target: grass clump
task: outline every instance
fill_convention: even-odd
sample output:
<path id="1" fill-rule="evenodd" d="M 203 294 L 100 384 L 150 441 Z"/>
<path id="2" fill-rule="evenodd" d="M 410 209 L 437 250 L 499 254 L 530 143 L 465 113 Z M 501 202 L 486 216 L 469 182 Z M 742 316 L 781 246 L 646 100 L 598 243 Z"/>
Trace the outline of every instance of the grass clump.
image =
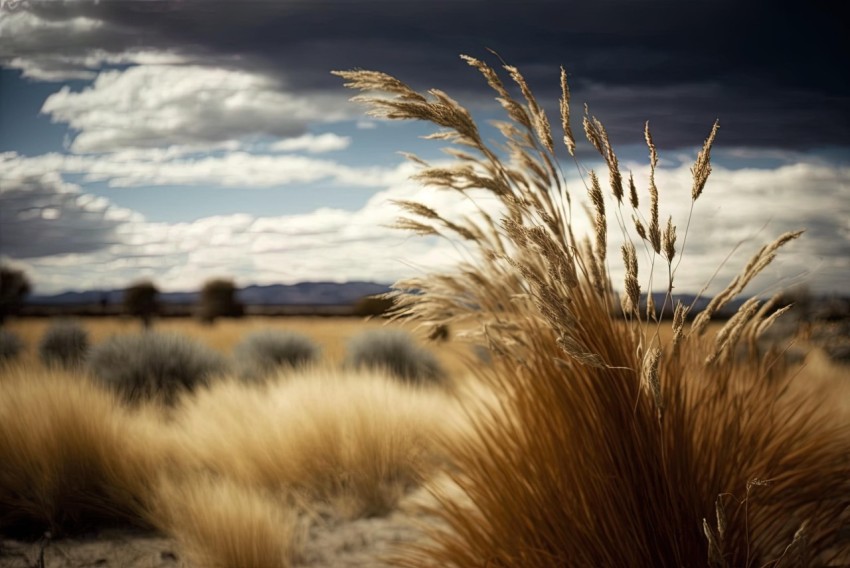
<path id="1" fill-rule="evenodd" d="M 165 533 L 176 539 L 194 565 L 212 568 L 229 568 L 237 566 L 245 568 L 289 568 L 298 557 L 299 535 L 295 512 L 286 511 L 276 504 L 274 498 L 263 491 L 240 485 L 228 480 L 205 477 L 194 477 L 189 480 L 164 480 L 158 489 L 152 510 L 152 523 Z"/>
<path id="2" fill-rule="evenodd" d="M 39 344 L 39 356 L 43 364 L 49 366 L 56 365 L 67 368 L 74 368 L 82 365 L 89 350 L 89 339 L 88 332 L 77 322 L 70 320 L 54 322 L 45 332 Z"/>
<path id="3" fill-rule="evenodd" d="M 24 348 L 24 344 L 20 337 L 15 332 L 0 328 L 0 363 L 11 362 L 19 357 Z"/>
<path id="4" fill-rule="evenodd" d="M 103 384 L 117 392 L 126 402 L 133 403 L 150 400 L 167 405 L 173 405 L 181 394 L 193 391 L 208 384 L 212 378 L 227 371 L 226 363 L 219 354 L 202 344 L 180 335 L 151 332 L 114 337 L 97 346 L 92 351 L 87 365 L 93 376 Z"/>
<path id="5" fill-rule="evenodd" d="M 130 416 L 116 402 L 114 395 L 76 376 L 57 369 L 44 370 L 37 373 L 15 367 L 0 382 L 0 533 L 21 536 L 42 535 L 47 529 L 55 536 L 84 532 L 106 526 L 148 526 L 144 517 L 146 504 L 167 455 L 167 444 L 152 417 L 141 414 Z"/>
<path id="6" fill-rule="evenodd" d="M 296 369 L 312 363 L 318 359 L 320 351 L 317 345 L 309 338 L 301 334 L 283 331 L 268 330 L 253 333 L 246 337 L 234 350 L 234 354 L 238 374 L 247 380 L 260 380 L 277 370 L 288 369 Z"/>
<path id="7" fill-rule="evenodd" d="M 780 248 L 801 234 L 788 232 L 758 251 L 735 279 L 685 328 L 690 309 L 674 297 L 676 274 L 688 234 L 678 234 L 673 219 L 661 220 L 655 174 L 658 156 L 648 124 L 644 131 L 650 160 L 644 193 L 633 176 L 623 174 L 603 124 L 586 109 L 582 122 L 589 144 L 600 154 L 611 191 L 603 191 L 600 175 L 579 165 L 588 193 L 591 235 L 580 235 L 572 221 L 572 197 L 563 176 L 549 119 L 520 72 L 509 64 L 503 66 L 513 86 L 482 60 L 463 58 L 484 77 L 508 116 L 495 124 L 504 138 L 499 146 L 485 143 L 469 111 L 439 89 L 420 94 L 389 74 L 362 70 L 337 72 L 378 117 L 431 122 L 442 129 L 431 137 L 455 144 L 448 151 L 457 163 L 435 167 L 414 156 L 422 168 L 415 178 L 427 186 L 464 193 L 483 192 L 502 205 L 498 218 L 482 209 L 479 217 L 449 218 L 420 202 L 399 202 L 406 215 L 397 225 L 420 234 L 449 236 L 463 245 L 471 258 L 452 272 L 411 279 L 395 284 L 397 314 L 427 325 L 458 324 L 494 355 L 494 366 L 480 370 L 499 401 L 486 412 L 472 414 L 472 431 L 449 448 L 462 496 L 443 494 L 437 512 L 449 529 L 435 529 L 432 540 L 407 553 L 403 563 L 412 566 L 728 566 L 831 565 L 850 552 L 845 513 L 850 505 L 850 432 L 815 399 L 792 396 L 782 362 L 770 354 L 733 357 L 738 344 L 752 345 L 782 312 L 768 313 L 773 303 L 750 298 L 714 337 L 706 333 L 707 323 L 770 263 Z M 710 151 L 719 128 L 716 122 L 692 166 L 691 206 L 703 193 L 711 170 Z M 654 284 L 664 283 L 667 293 L 660 311 L 673 311 L 672 341 L 663 343 L 655 305 L 642 310 L 641 298 Z M 566 150 L 576 158 L 567 74 L 561 71 L 560 125 Z M 608 235 L 610 228 L 623 232 L 622 260 L 626 277 L 616 290 L 609 272 Z"/>
<path id="8" fill-rule="evenodd" d="M 314 369 L 280 383 L 269 383 L 262 387 L 234 381 L 219 382 L 190 401 L 181 409 L 175 427 L 184 443 L 184 452 L 198 467 L 250 487 L 260 488 L 301 501 L 329 504 L 344 517 L 360 517 L 386 514 L 393 509 L 401 496 L 419 484 L 443 457 L 437 446 L 437 439 L 453 432 L 452 404 L 442 392 L 421 392 L 379 373 L 338 374 Z"/>
<path id="9" fill-rule="evenodd" d="M 346 366 L 356 369 L 366 369 L 383 370 L 406 382 L 421 384 L 438 383 L 446 376 L 435 356 L 428 351 L 418 346 L 411 335 L 401 330 L 378 329 L 365 332 L 353 338 L 349 343 L 345 362 Z"/>

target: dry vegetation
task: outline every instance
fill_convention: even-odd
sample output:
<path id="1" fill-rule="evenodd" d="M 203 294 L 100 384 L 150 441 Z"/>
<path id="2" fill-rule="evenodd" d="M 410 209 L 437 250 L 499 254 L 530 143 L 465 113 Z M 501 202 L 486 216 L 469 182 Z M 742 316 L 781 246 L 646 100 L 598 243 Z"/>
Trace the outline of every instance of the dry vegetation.
<path id="1" fill-rule="evenodd" d="M 84 372 L 42 368 L 34 350 L 45 330 L 45 322 L 14 320 L 8 325 L 31 347 L 18 362 L 0 362 L 0 527 L 3 535 L 58 536 L 114 525 L 153 528 L 177 541 L 193 566 L 282 566 L 317 563 L 307 549 L 320 525 L 337 530 L 401 513 L 424 514 L 406 500 L 425 484 L 436 498 L 423 506 L 434 519 L 425 537 L 396 550 L 395 563 L 410 566 L 819 566 L 848 561 L 847 507 L 850 503 L 850 438 L 845 405 L 834 403 L 839 372 L 815 353 L 804 368 L 787 364 L 780 350 L 756 351 L 757 340 L 777 317 L 772 301 L 748 300 L 726 324 L 712 325 L 709 317 L 741 291 L 797 233 L 785 234 L 756 253 L 737 279 L 700 314 L 692 314 L 671 293 L 688 233 L 661 219 L 654 177 L 657 155 L 648 126 L 645 132 L 652 173 L 647 181 L 624 177 L 602 124 L 586 111 L 583 121 L 586 136 L 604 160 L 611 192 L 607 196 L 596 172 L 586 172 L 594 235 L 574 235 L 571 195 L 564 182 L 549 121 L 517 69 L 504 66 L 514 85 L 509 87 L 483 62 L 465 57 L 495 91 L 510 120 L 499 124 L 507 154 L 484 143 L 468 111 L 441 91 L 418 94 L 393 77 L 370 71 L 339 72 L 353 88 L 380 94 L 360 97 L 380 116 L 431 121 L 442 129 L 433 137 L 453 143 L 454 167 L 432 167 L 417 158 L 422 184 L 449 191 L 486 190 L 502 203 L 501 217 L 447 218 L 423 204 L 403 201 L 400 227 L 454 239 L 467 248 L 470 260 L 451 272 L 400 282 L 395 289 L 397 325 L 424 335 L 439 326 L 493 354 L 491 365 L 472 364 L 472 353 L 455 340 L 429 345 L 452 380 L 435 385 L 410 384 L 391 376 L 392 364 L 380 370 L 344 368 L 346 344 L 360 331 L 380 327 L 380 322 L 299 319 L 220 321 L 213 327 L 171 320 L 155 321 L 156 330 L 182 333 L 226 355 L 251 332 L 274 329 L 294 330 L 320 345 L 322 359 L 297 369 L 283 369 L 264 381 L 244 380 L 236 373 L 208 381 L 163 406 L 145 396 L 131 407 Z M 641 291 L 666 284 L 665 307 L 677 315 L 671 323 L 656 322 L 641 305 Z M 137 321 L 82 321 L 96 349 L 112 335 L 134 332 Z M 706 188 L 716 123 L 693 167 L 692 204 Z M 567 152 L 575 154 L 566 75 L 562 75 L 561 126 Z M 624 231 L 628 244 L 609 257 L 608 232 Z M 626 269 L 625 282 L 613 284 L 607 268 L 621 256 Z M 344 565 L 342 556 L 322 560 L 323 565 Z M 372 555 L 360 565 L 376 565 Z"/>

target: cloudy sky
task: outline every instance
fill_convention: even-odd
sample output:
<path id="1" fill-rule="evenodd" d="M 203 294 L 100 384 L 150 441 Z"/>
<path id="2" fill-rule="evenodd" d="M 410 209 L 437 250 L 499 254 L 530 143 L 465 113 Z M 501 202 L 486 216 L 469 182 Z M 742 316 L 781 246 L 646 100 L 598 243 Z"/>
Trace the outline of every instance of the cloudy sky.
<path id="1" fill-rule="evenodd" d="M 75 1 L 0 0 L 0 260 L 26 270 L 39 293 L 96 288 L 120 288 L 141 277 L 151 278 L 164 290 L 192 290 L 210 276 L 232 276 L 240 285 L 315 280 L 385 282 L 453 264 L 464 252 L 448 243 L 409 236 L 385 227 L 397 216 L 390 199 L 420 199 L 445 210 L 461 210 L 469 205 L 418 187 L 407 178 L 415 171 L 397 152 L 410 151 L 429 159 L 441 159 L 440 144 L 422 139 L 430 126 L 368 120 L 330 70 L 360 67 L 390 72 L 419 90 L 437 86 L 465 104 L 482 122 L 501 116 L 482 79 L 457 56 L 464 52 L 498 65 L 488 47 L 522 70 L 538 96 L 555 112 L 560 64 L 569 72 L 576 115 L 584 102 L 607 126 L 624 170 L 632 170 L 642 192 L 647 180 L 647 152 L 641 137 L 648 119 L 662 158 L 658 178 L 664 216 L 672 213 L 683 229 L 689 206 L 690 166 L 715 117 L 721 120 L 711 181 L 697 205 L 678 279 L 680 291 L 697 291 L 737 246 L 711 289 L 716 290 L 760 244 L 789 229 L 808 229 L 751 292 L 804 283 L 821 292 L 846 292 L 850 269 L 850 83 L 846 73 L 847 31 L 836 2 L 768 2 L 599 0 L 592 2 L 457 0 Z M 575 165 L 563 152 L 568 185 L 577 197 L 584 192 Z M 578 154 L 585 167 L 601 167 L 587 145 Z"/>

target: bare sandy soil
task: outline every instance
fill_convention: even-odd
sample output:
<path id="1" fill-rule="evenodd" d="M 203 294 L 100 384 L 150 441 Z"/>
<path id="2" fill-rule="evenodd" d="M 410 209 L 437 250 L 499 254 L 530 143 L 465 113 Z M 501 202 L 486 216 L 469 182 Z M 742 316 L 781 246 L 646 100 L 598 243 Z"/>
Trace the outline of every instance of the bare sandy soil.
<path id="1" fill-rule="evenodd" d="M 310 519 L 304 519 L 303 543 L 299 557 L 293 566 L 314 568 L 385 567 L 393 566 L 392 557 L 407 545 L 424 540 L 424 526 L 438 522 L 424 511 L 423 505 L 431 500 L 424 490 L 420 490 L 404 499 L 398 509 L 386 517 L 345 520 L 334 516 L 332 512 L 317 511 Z M 115 568 L 204 568 L 191 563 L 182 554 L 179 544 L 172 540 L 153 534 L 122 530 L 105 530 L 85 537 L 33 542 L 24 542 L 4 539 L 0 544 L 0 568 L 87 568 L 92 567 Z"/>

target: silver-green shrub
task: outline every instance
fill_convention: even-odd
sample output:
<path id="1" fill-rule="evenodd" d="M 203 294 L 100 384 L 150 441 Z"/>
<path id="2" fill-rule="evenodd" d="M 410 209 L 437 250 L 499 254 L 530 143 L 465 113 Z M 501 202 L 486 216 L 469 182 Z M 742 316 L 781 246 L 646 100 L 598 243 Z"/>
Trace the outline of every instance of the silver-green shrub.
<path id="1" fill-rule="evenodd" d="M 226 373 L 228 369 L 224 358 L 209 347 L 181 335 L 151 332 L 135 335 L 117 336 L 95 347 L 89 358 L 89 370 L 96 379 L 117 392 L 129 403 L 151 400 L 168 405 L 174 404 L 180 395 L 206 385 L 216 376 Z"/>
<path id="2" fill-rule="evenodd" d="M 418 346 L 410 334 L 399 330 L 379 329 L 365 332 L 355 337 L 349 342 L 347 355 L 345 363 L 348 367 L 386 370 L 393 375 L 406 382 L 422 384 L 439 382 L 446 376 L 434 354 Z"/>
<path id="3" fill-rule="evenodd" d="M 319 358 L 320 349 L 310 338 L 294 332 L 273 330 L 250 333 L 234 350 L 234 355 L 237 371 L 240 377 L 249 380 L 260 380 L 277 370 L 302 367 L 315 361 Z"/>
<path id="4" fill-rule="evenodd" d="M 0 328 L 0 363 L 10 362 L 16 359 L 20 354 L 24 347 L 24 343 L 16 333 Z"/>
<path id="5" fill-rule="evenodd" d="M 39 344 L 39 356 L 43 364 L 50 366 L 58 366 L 66 368 L 71 368 L 82 365 L 90 347 L 88 332 L 77 322 L 70 320 L 61 320 L 52 324 L 45 332 Z"/>

